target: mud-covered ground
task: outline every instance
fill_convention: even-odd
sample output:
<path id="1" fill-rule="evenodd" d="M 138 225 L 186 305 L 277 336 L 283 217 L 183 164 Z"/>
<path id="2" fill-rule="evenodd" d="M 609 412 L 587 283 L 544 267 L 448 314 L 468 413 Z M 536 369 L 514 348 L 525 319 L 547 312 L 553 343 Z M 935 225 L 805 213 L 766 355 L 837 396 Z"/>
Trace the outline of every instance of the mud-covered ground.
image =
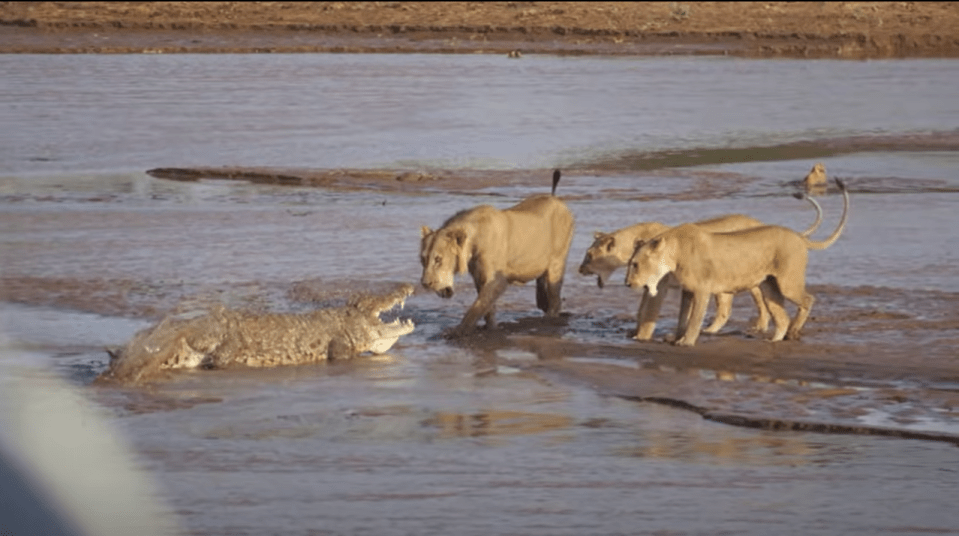
<path id="1" fill-rule="evenodd" d="M 89 52 L 120 53 L 225 52 L 382 52 L 505 53 L 514 49 L 526 53 L 593 54 L 721 54 L 761 56 L 864 58 L 897 57 L 959 57 L 959 7 L 949 2 L 453 2 L 5 2 L 0 5 L 0 52 Z"/>

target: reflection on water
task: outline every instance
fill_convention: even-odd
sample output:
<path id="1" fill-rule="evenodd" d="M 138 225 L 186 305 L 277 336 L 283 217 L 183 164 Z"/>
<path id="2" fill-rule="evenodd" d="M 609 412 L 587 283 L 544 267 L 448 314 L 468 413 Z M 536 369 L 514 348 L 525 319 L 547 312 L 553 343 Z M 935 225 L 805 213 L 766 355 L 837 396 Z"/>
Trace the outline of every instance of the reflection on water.
<path id="1" fill-rule="evenodd" d="M 554 415 L 512 411 L 489 411 L 469 415 L 440 412 L 424 422 L 425 425 L 436 427 L 440 432 L 440 437 L 479 437 L 505 435 L 520 435 L 540 433 L 567 428 L 572 424 L 572 419 L 565 415 Z"/>
<path id="2" fill-rule="evenodd" d="M 689 435 L 666 430 L 651 430 L 642 434 L 642 444 L 617 451 L 621 455 L 645 458 L 680 459 L 691 462 L 695 462 L 734 466 L 750 464 L 789 466 L 793 467 L 815 463 L 812 455 L 821 445 L 808 435 L 802 434 L 783 436 L 764 435 L 753 437 L 728 437 L 718 438 L 695 436 L 691 442 Z"/>

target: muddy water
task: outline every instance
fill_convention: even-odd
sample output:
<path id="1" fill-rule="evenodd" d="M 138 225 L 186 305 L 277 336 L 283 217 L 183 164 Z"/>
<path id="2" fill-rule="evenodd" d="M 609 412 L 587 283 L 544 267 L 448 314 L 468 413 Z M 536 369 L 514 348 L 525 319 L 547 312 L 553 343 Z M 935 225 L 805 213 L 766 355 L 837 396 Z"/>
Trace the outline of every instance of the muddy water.
<path id="1" fill-rule="evenodd" d="M 187 534 L 480 534 L 767 533 L 771 524 L 787 525 L 798 534 L 955 532 L 955 437 L 959 436 L 959 373 L 953 359 L 959 343 L 959 258 L 955 232 L 959 167 L 953 140 L 959 114 L 953 96 L 959 63 L 947 61 L 841 63 L 699 59 L 525 58 L 517 63 L 489 56 L 13 56 L 1 58 L 0 113 L 6 127 L 0 135 L 0 230 L 5 382 L 20 382 L 22 365 L 52 368 L 109 411 L 109 422 L 130 442 Z M 107 365 L 103 345 L 121 344 L 166 311 L 199 309 L 215 303 L 260 310 L 300 310 L 341 301 L 352 290 L 418 279 L 418 229 L 482 201 L 505 207 L 547 182 L 553 165 L 567 169 L 561 188 L 578 220 L 564 291 L 566 317 L 558 323 L 539 320 L 530 286 L 509 289 L 501 302 L 502 331 L 454 344 L 436 337 L 457 322 L 474 295 L 465 279 L 450 302 L 418 290 L 404 311 L 419 327 L 383 357 L 269 371 L 190 372 L 148 389 L 93 388 L 89 383 Z M 771 346 L 743 335 L 751 313 L 748 299 L 737 299 L 730 327 L 691 350 L 627 339 L 638 297 L 617 284 L 601 290 L 575 271 L 595 229 L 609 230 L 646 219 L 674 223 L 740 211 L 773 223 L 804 229 L 813 218 L 811 209 L 788 194 L 817 159 L 853 190 L 851 220 L 838 245 L 810 255 L 809 282 L 818 299 L 802 342 Z M 465 193 L 441 181 L 418 192 L 347 191 L 210 180 L 177 183 L 146 176 L 148 167 L 240 166 L 518 169 L 534 179 Z M 826 219 L 817 236 L 826 236 L 837 224 L 841 197 L 820 196 Z M 846 432 L 841 434 L 758 430 L 721 423 L 728 415 L 777 428 Z M 670 299 L 656 334 L 664 337 L 674 325 L 675 306 Z M 894 432 L 951 441 L 922 441 L 864 435 Z"/>

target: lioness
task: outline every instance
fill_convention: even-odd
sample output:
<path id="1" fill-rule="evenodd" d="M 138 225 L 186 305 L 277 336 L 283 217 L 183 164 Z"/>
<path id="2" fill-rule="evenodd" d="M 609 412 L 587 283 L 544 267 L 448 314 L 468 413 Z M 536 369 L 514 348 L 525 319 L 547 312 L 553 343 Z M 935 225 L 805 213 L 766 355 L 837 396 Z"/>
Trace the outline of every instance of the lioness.
<path id="1" fill-rule="evenodd" d="M 671 228 L 659 222 L 647 222 L 638 224 L 609 233 L 595 232 L 594 242 L 588 249 L 579 270 L 581 275 L 596 275 L 598 288 L 603 288 L 610 275 L 619 268 L 626 265 L 638 246 Z M 662 302 L 675 278 L 667 277 L 661 282 L 656 296 L 643 295 L 637 313 L 636 340 L 648 340 L 652 337 Z M 739 214 L 731 214 L 694 223 L 709 232 L 727 232 L 766 225 L 761 221 Z M 716 316 L 711 325 L 703 331 L 716 334 L 727 322 L 731 311 L 733 294 L 720 293 L 715 295 Z M 758 311 L 752 330 L 764 333 L 768 327 L 769 315 L 763 301 L 761 292 L 757 287 L 750 290 Z M 798 198 L 808 200 L 817 211 L 817 220 L 806 230 L 802 232 L 803 236 L 809 236 L 817 229 L 822 221 L 822 210 L 817 202 L 804 194 L 797 194 Z"/>
<path id="2" fill-rule="evenodd" d="M 523 284 L 536 278 L 536 304 L 548 316 L 555 316 L 560 312 L 561 300 L 560 294 L 575 220 L 566 204 L 554 195 L 561 171 L 554 170 L 552 195 L 534 195 L 507 209 L 500 210 L 486 204 L 459 212 L 447 220 L 439 230 L 422 227 L 420 256 L 423 269 L 421 282 L 424 287 L 434 291 L 442 298 L 450 298 L 454 291 L 454 275 L 468 271 L 473 278 L 478 295 L 458 326 L 446 333 L 450 336 L 460 335 L 474 328 L 479 318 L 484 317 L 487 328 L 495 328 L 495 302 L 510 284 Z"/>
<path id="3" fill-rule="evenodd" d="M 691 298 L 691 312 L 686 323 L 688 304 L 680 314 L 682 336 L 676 341 L 676 345 L 693 346 L 697 340 L 710 294 L 732 293 L 759 286 L 777 328 L 771 340 L 798 339 L 815 298 L 805 291 L 805 276 L 809 249 L 824 249 L 832 245 L 839 237 L 847 221 L 849 198 L 844 182 L 835 179 L 844 197 L 843 215 L 837 228 L 825 241 L 816 242 L 788 228 L 777 226 L 765 226 L 725 233 L 710 233 L 693 224 L 686 224 L 667 231 L 639 247 L 629 261 L 626 283 L 630 288 L 643 288 L 654 297 L 662 279 L 672 271 L 686 298 Z M 798 310 L 791 322 L 784 306 L 784 298 L 796 303 Z"/>
<path id="4" fill-rule="evenodd" d="M 824 164 L 820 162 L 815 164 L 803 180 L 802 183 L 806 190 L 815 193 L 824 193 L 827 182 L 826 170 Z"/>

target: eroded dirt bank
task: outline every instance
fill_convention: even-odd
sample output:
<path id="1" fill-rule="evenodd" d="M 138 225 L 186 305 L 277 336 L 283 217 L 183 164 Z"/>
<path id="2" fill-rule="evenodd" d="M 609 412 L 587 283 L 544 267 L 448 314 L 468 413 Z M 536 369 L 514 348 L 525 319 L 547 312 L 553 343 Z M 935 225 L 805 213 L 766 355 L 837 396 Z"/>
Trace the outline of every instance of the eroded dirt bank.
<path id="1" fill-rule="evenodd" d="M 573 2 L 449 2 L 7 2 L 0 6 L 0 52 L 8 53 L 357 52 L 505 53 L 515 49 L 527 53 L 592 54 L 723 54 L 753 56 L 864 58 L 901 57 L 959 57 L 959 8 L 948 2 Z"/>

